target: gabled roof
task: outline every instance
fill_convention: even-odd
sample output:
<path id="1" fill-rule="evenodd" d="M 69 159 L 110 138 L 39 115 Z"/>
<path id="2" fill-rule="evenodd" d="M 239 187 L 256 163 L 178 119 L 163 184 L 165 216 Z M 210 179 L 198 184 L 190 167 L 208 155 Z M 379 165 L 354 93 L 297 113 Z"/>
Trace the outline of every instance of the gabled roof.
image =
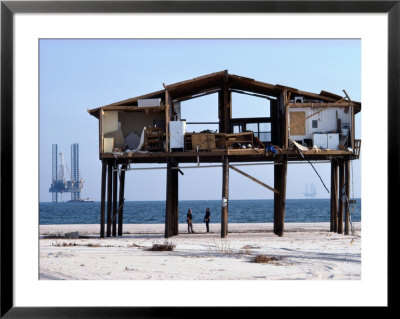
<path id="1" fill-rule="evenodd" d="M 322 91 L 318 94 L 304 91 L 278 84 L 274 85 L 237 75 L 229 74 L 227 70 L 216 72 L 191 79 L 167 85 L 163 84 L 165 89 L 125 100 L 124 100 L 93 109 L 87 111 L 98 119 L 100 110 L 125 110 L 138 108 L 138 99 L 164 98 L 166 90 L 173 99 L 190 99 L 192 95 L 216 91 L 224 84 L 228 85 L 231 89 L 236 89 L 278 98 L 285 89 L 293 95 L 299 95 L 311 99 L 320 100 L 324 102 L 335 102 L 345 98 L 336 94 L 325 91 Z M 352 101 L 356 107 L 356 113 L 361 110 L 361 102 Z"/>

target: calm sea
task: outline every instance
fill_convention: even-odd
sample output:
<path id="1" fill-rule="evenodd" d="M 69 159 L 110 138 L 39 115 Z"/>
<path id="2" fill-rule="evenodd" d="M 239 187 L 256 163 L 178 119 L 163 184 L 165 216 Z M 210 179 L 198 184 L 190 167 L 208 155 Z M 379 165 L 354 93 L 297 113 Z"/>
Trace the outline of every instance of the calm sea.
<path id="1" fill-rule="evenodd" d="M 94 224 L 99 223 L 100 217 L 100 202 L 72 203 L 50 203 L 42 202 L 39 206 L 40 212 L 39 219 L 40 225 L 51 224 Z M 286 205 L 285 222 L 329 222 L 330 218 L 330 199 L 286 199 Z M 266 223 L 273 222 L 273 200 L 229 200 L 229 215 L 228 219 L 230 223 Z M 124 223 L 151 224 L 160 223 L 164 223 L 165 219 L 165 201 L 126 201 L 124 208 Z M 188 200 L 186 201 L 179 201 L 179 223 L 186 223 L 186 215 L 188 208 L 192 209 L 194 223 L 201 223 L 205 214 L 205 210 L 208 206 L 211 211 L 211 222 L 220 223 L 221 217 L 221 200 Z M 355 222 L 361 222 L 361 199 L 356 199 L 356 204 L 350 204 L 351 220 Z"/>

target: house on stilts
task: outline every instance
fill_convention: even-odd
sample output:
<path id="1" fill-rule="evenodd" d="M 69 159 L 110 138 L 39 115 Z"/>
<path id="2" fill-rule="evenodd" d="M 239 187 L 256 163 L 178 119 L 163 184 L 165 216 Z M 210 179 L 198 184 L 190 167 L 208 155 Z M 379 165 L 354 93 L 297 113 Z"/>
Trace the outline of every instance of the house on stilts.
<path id="1" fill-rule="evenodd" d="M 352 101 L 344 89 L 344 97 L 325 91 L 316 94 L 281 85 L 274 85 L 222 71 L 165 86 L 162 90 L 89 110 L 88 112 L 99 120 L 99 153 L 102 164 L 100 221 L 100 237 L 122 236 L 123 223 L 125 174 L 137 163 L 165 163 L 167 172 L 166 187 L 165 238 L 178 234 L 178 185 L 179 175 L 188 162 L 200 166 L 218 162 L 222 169 L 221 238 L 228 235 L 229 168 L 274 191 L 274 234 L 284 236 L 287 164 L 293 161 L 329 161 L 331 166 L 331 208 L 330 231 L 349 234 L 350 228 L 350 212 L 348 202 L 350 195 L 350 161 L 359 158 L 361 141 L 355 138 L 355 114 L 361 111 L 361 103 Z M 205 124 L 194 119 L 183 119 L 181 113 L 186 101 L 211 94 L 218 94 L 218 118 L 216 131 L 205 130 L 198 132 L 186 130 L 187 125 Z M 268 109 L 264 117 L 254 117 L 238 118 L 232 117 L 232 94 L 245 94 L 264 99 Z M 268 163 L 274 164 L 274 185 L 268 185 L 240 170 L 240 163 Z"/>

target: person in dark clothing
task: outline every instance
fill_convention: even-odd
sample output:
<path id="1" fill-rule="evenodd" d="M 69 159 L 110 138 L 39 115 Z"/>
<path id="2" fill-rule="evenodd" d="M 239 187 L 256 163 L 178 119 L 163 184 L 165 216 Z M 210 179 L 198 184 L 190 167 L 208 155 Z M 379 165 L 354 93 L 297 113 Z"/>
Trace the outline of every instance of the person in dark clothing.
<path id="1" fill-rule="evenodd" d="M 189 209 L 187 215 L 188 230 L 189 234 L 190 232 L 194 233 L 192 223 L 192 211 L 193 210 Z"/>
<path id="2" fill-rule="evenodd" d="M 206 210 L 206 213 L 204 217 L 204 221 L 206 224 L 207 232 L 209 232 L 209 228 L 210 216 L 210 210 L 208 207 Z"/>

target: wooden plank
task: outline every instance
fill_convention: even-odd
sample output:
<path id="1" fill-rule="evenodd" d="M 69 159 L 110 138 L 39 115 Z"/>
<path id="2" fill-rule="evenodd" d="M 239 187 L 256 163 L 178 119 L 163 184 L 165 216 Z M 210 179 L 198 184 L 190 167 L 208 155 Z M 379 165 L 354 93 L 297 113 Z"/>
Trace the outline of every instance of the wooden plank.
<path id="1" fill-rule="evenodd" d="M 148 112 L 146 113 L 154 112 L 158 112 L 162 113 L 165 109 L 165 106 L 142 106 L 140 107 L 136 105 L 127 105 L 123 106 L 115 105 L 114 105 L 106 107 L 101 110 L 104 111 L 117 111 L 136 112 Z"/>
<path id="2" fill-rule="evenodd" d="M 354 103 L 350 102 L 337 102 L 317 103 L 312 103 L 308 102 L 304 103 L 294 103 L 292 102 L 288 104 L 288 107 L 293 108 L 315 107 L 342 107 L 340 108 L 348 107 L 354 105 Z"/>
<path id="3" fill-rule="evenodd" d="M 228 232 L 228 209 L 229 187 L 229 161 L 228 157 L 225 156 L 223 159 L 222 184 L 222 195 L 221 216 L 221 238 L 223 238 L 227 236 Z"/>
<path id="4" fill-rule="evenodd" d="M 231 165 L 229 167 L 235 171 L 250 179 L 255 182 L 274 192 L 275 193 L 279 194 L 280 192 L 278 190 L 271 187 L 257 179 L 240 170 L 235 167 Z"/>

